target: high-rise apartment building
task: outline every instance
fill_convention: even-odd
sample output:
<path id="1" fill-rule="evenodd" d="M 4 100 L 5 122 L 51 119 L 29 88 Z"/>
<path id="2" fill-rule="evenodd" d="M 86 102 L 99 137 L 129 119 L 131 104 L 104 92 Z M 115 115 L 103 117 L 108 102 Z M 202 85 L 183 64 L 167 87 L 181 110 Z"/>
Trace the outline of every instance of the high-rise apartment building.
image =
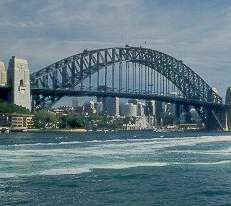
<path id="1" fill-rule="evenodd" d="M 146 100 L 145 109 L 145 115 L 148 116 L 154 116 L 156 111 L 155 110 L 155 101 L 151 100 L 147 101 Z"/>
<path id="2" fill-rule="evenodd" d="M 119 116 L 119 103 L 120 105 L 119 98 L 117 97 L 106 97 L 104 98 L 103 99 L 103 112 L 111 116 Z"/>
<path id="3" fill-rule="evenodd" d="M 137 117 L 137 105 L 136 105 L 132 103 L 127 103 L 125 106 L 125 116 L 128 117 Z"/>

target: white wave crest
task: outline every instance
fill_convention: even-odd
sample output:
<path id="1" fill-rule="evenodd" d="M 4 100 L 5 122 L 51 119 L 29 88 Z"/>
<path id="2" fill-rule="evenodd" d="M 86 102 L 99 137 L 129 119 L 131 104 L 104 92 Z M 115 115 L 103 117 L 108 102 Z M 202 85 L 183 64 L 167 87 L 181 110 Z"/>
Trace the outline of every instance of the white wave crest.
<path id="1" fill-rule="evenodd" d="M 16 173 L 0 173 L 0 179 L 10 178 L 14 178 L 15 177 L 19 175 Z"/>
<path id="2" fill-rule="evenodd" d="M 36 174 L 41 175 L 57 175 L 72 174 L 76 174 L 87 173 L 91 171 L 87 168 L 59 168 L 57 169 L 51 169 L 43 171 L 39 173 Z"/>
<path id="3" fill-rule="evenodd" d="M 184 164 L 192 165 L 213 165 L 226 164 L 230 164 L 231 162 L 231 160 L 221 160 L 223 161 L 211 162 L 202 162 L 190 163 L 186 163 Z M 180 164 L 179 162 L 178 164 Z M 185 163 L 181 163 L 183 164 Z"/>
<path id="4" fill-rule="evenodd" d="M 90 172 L 95 169 L 124 169 L 138 167 L 161 167 L 166 166 L 169 164 L 167 163 L 162 162 L 144 163 L 139 162 L 135 163 L 129 163 L 117 164 L 119 163 L 113 164 L 107 164 L 91 165 L 87 165 L 82 167 L 76 168 L 70 167 L 72 168 L 63 168 L 51 169 L 40 172 L 39 175 L 56 175 L 73 174 L 77 174 L 86 173 Z"/>

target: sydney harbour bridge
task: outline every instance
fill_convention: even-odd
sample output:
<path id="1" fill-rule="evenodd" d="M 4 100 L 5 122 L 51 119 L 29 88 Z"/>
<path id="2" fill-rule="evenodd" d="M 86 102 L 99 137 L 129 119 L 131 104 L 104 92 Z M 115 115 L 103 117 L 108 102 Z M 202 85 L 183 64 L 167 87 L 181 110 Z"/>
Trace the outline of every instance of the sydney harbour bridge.
<path id="1" fill-rule="evenodd" d="M 38 71 L 31 74 L 30 78 L 31 84 L 32 104 L 34 108 L 39 107 L 49 107 L 53 105 L 64 96 L 83 96 L 112 97 L 130 98 L 146 100 L 153 100 L 165 102 L 169 102 L 176 105 L 176 115 L 179 116 L 181 105 L 187 111 L 190 107 L 194 107 L 200 116 L 205 125 L 209 129 L 224 129 L 226 124 L 225 114 L 227 110 L 228 106 L 222 103 L 222 98 L 195 72 L 181 61 L 171 56 L 155 50 L 141 47 L 131 47 L 127 45 L 124 47 L 119 47 L 90 50 L 85 50 L 81 53 L 65 58 Z"/>

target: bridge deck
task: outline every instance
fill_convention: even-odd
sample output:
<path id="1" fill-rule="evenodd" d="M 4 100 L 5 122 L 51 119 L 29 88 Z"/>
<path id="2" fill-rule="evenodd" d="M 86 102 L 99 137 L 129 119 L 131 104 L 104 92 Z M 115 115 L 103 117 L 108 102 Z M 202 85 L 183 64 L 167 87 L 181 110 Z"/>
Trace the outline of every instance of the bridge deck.
<path id="1" fill-rule="evenodd" d="M 206 102 L 193 99 L 186 99 L 181 97 L 171 96 L 166 96 L 154 94 L 136 93 L 115 92 L 115 91 L 106 91 L 101 92 L 97 91 L 71 90 L 64 90 L 60 89 L 56 90 L 48 89 L 32 89 L 32 94 L 37 95 L 41 94 L 49 96 L 61 96 L 59 97 L 67 96 L 71 97 L 72 96 L 87 96 L 108 97 L 112 97 L 129 98 L 138 99 L 149 100 L 164 101 L 162 102 L 176 103 L 185 105 L 189 105 L 197 107 L 201 107 L 203 106 L 207 107 L 211 107 L 219 109 L 225 109 L 226 105 L 218 103 Z"/>

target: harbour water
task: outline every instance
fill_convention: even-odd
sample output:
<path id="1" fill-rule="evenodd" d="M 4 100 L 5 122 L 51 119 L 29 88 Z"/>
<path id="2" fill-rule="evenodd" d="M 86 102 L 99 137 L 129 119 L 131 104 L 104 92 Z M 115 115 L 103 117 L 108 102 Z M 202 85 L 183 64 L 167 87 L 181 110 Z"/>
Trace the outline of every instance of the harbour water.
<path id="1" fill-rule="evenodd" d="M 231 205 L 231 133 L 167 132 L 156 133 L 151 131 L 134 131 L 126 132 L 88 132 L 83 134 L 73 133 L 34 133 L 0 134 L 0 205 L 38 205 L 42 206 L 57 205 L 99 206 L 103 205 L 118 206 L 166 205 L 170 206 L 207 205 L 226 206 Z"/>

